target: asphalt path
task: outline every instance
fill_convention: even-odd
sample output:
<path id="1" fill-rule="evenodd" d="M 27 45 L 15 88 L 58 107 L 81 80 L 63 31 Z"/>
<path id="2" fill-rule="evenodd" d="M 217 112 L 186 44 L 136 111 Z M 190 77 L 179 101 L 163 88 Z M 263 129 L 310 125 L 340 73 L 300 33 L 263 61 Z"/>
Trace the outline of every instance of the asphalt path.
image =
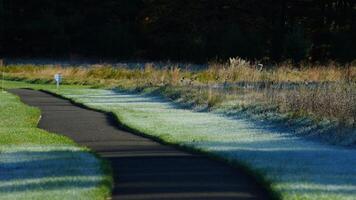
<path id="1" fill-rule="evenodd" d="M 104 113 L 88 109 L 75 105 L 68 100 L 40 91 L 24 89 L 15 89 L 9 91 L 19 96 L 23 102 L 31 106 L 38 107 L 41 111 L 41 118 L 38 127 L 48 131 L 69 137 L 78 143 L 88 147 L 95 151 L 101 156 L 109 160 L 112 166 L 114 177 L 114 186 L 112 199 L 129 200 L 157 200 L 161 199 L 174 200 L 213 200 L 248 199 L 270 199 L 267 192 L 250 176 L 243 171 L 219 161 L 213 160 L 203 155 L 188 153 L 170 146 L 164 145 L 150 139 L 120 129 L 113 117 Z"/>

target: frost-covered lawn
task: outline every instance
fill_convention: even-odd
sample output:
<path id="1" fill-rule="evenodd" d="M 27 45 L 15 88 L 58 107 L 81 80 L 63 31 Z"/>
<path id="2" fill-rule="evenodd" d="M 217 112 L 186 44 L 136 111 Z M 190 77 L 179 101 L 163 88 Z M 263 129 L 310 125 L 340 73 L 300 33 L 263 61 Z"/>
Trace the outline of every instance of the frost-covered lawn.
<path id="1" fill-rule="evenodd" d="M 254 122 L 241 119 L 234 119 L 213 113 L 199 112 L 178 108 L 173 104 L 156 97 L 151 97 L 139 95 L 122 93 L 108 90 L 93 89 L 71 90 L 60 90 L 61 94 L 91 107 L 115 112 L 123 123 L 144 133 L 162 138 L 167 141 L 186 145 L 207 151 L 227 159 L 236 160 L 263 174 L 272 184 L 273 189 L 281 194 L 283 199 L 356 199 L 356 149 L 328 145 L 296 137 L 286 131 L 276 130 L 263 123 L 257 126 Z"/>
<path id="2" fill-rule="evenodd" d="M 84 200 L 97 199 L 105 199 L 108 194 L 110 189 L 104 183 L 109 180 L 108 175 L 105 175 L 102 166 L 102 162 L 87 150 L 78 146 L 68 138 L 46 132 L 40 129 L 36 128 L 40 113 L 38 109 L 29 107 L 21 103 L 18 97 L 8 93 L 2 93 L 0 90 L 0 200 L 11 199 L 56 199 L 60 200 L 65 199 L 80 199 Z"/>

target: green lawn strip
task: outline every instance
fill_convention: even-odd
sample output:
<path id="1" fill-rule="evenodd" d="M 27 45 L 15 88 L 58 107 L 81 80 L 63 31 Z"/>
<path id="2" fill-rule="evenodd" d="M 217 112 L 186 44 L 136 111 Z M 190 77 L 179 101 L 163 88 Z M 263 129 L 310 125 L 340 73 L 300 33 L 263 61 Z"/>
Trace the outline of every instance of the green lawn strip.
<path id="1" fill-rule="evenodd" d="M 18 97 L 7 92 L 0 92 L 0 195 L 0 199 L 90 199 L 105 199 L 109 196 L 112 183 L 109 166 L 97 156 L 88 149 L 79 146 L 66 137 L 46 132 L 46 131 L 36 128 L 40 116 L 40 112 L 38 109 L 24 105 Z M 6 88 L 28 87 L 28 85 L 20 82 L 6 82 Z M 38 85 L 33 88 L 44 88 L 46 85 Z"/>
<path id="2" fill-rule="evenodd" d="M 45 83 L 40 84 L 22 81 L 17 81 L 7 80 L 3 80 L 5 81 L 0 81 L 3 82 L 0 85 L 1 88 L 1 85 L 6 89 L 23 88 L 40 89 L 48 89 L 55 90 L 57 89 L 55 84 L 51 84 Z M 86 85 L 72 85 L 62 84 L 61 86 L 60 84 L 60 89 L 78 89 L 91 88 L 94 86 Z"/>

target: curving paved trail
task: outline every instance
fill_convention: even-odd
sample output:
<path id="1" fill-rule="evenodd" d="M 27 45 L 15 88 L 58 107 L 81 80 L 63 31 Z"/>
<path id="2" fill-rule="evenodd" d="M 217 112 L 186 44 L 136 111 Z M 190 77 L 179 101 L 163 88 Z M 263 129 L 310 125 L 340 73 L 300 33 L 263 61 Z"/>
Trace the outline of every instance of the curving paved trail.
<path id="1" fill-rule="evenodd" d="M 119 129 L 112 118 L 105 114 L 76 106 L 69 101 L 43 92 L 24 89 L 16 89 L 9 91 L 21 97 L 23 103 L 40 108 L 42 115 L 39 127 L 48 131 L 68 136 L 78 143 L 92 149 L 111 162 L 114 174 L 114 182 L 115 182 L 112 199 L 129 200 L 156 200 L 161 199 L 178 200 L 216 200 L 239 199 L 269 199 L 268 194 L 249 176 L 242 172 L 223 163 L 215 161 L 200 155 L 195 155 L 178 150 L 169 146 L 163 145 L 151 140 Z"/>

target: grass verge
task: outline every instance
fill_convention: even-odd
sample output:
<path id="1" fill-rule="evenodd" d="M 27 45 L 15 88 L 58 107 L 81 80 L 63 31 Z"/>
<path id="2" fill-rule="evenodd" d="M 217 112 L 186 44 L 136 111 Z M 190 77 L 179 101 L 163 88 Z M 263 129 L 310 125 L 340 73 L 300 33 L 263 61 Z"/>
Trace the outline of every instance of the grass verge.
<path id="1" fill-rule="evenodd" d="M 40 113 L 38 109 L 27 106 L 20 102 L 19 98 L 7 92 L 0 92 L 0 167 L 1 171 L 0 176 L 0 199 L 86 199 L 105 199 L 110 196 L 112 182 L 110 174 L 110 169 L 107 164 L 88 149 L 78 146 L 71 140 L 65 137 L 47 132 L 37 128 L 37 124 L 40 117 Z M 7 84 L 7 88 L 12 88 L 17 86 L 22 87 L 21 83 Z"/>

